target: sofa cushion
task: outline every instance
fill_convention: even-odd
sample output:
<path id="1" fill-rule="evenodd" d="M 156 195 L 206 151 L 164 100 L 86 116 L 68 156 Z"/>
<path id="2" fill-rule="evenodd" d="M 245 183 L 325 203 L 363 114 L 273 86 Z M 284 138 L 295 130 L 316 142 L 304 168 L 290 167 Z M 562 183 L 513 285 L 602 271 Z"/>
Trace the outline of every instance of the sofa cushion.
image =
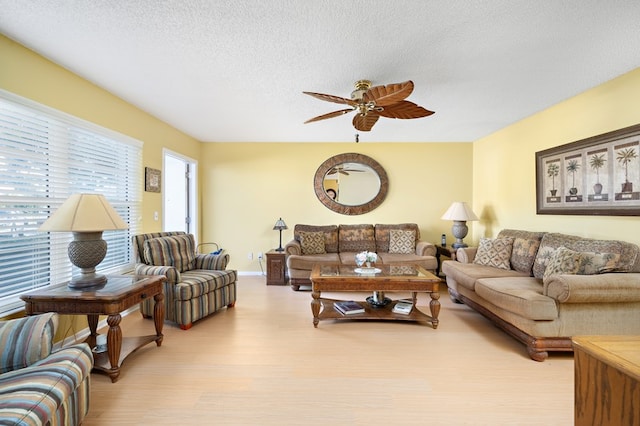
<path id="1" fill-rule="evenodd" d="M 296 270 L 312 271 L 314 265 L 319 263 L 326 264 L 335 264 L 340 263 L 339 253 L 324 253 L 326 254 L 304 255 L 291 255 L 287 257 L 287 266 L 289 271 Z M 356 264 L 354 260 L 352 264 Z"/>
<path id="2" fill-rule="evenodd" d="M 543 286 L 540 280 L 532 277 L 513 277 L 511 278 L 484 278 L 477 281 L 475 288 L 476 294 L 496 306 L 500 308 L 531 320 L 553 320 L 558 318 L 558 309 L 555 300 L 550 297 L 543 295 Z"/>
<path id="3" fill-rule="evenodd" d="M 513 247 L 510 260 L 511 268 L 517 271 L 533 275 L 532 268 L 541 240 L 544 234 L 543 232 L 533 232 L 520 230 L 505 229 L 500 231 L 497 238 L 511 237 L 514 238 Z"/>
<path id="4" fill-rule="evenodd" d="M 187 234 L 183 235 L 169 236 L 149 239 L 144 242 L 144 257 L 154 266 L 173 266 L 181 272 L 189 271 L 194 268 L 196 256 L 195 249 L 195 242 L 193 234 Z"/>
<path id="5" fill-rule="evenodd" d="M 437 259 L 433 256 L 421 256 L 414 253 L 407 254 L 389 253 L 378 253 L 378 261 L 384 264 L 405 265 L 417 265 L 427 270 L 435 271 L 437 264 Z"/>
<path id="6" fill-rule="evenodd" d="M 456 281 L 458 285 L 460 285 L 470 290 L 475 290 L 475 284 L 478 279 L 492 277 L 520 277 L 527 276 L 527 274 L 512 270 L 499 269 L 494 267 L 481 265 L 470 263 L 463 263 L 451 260 L 447 260 L 442 263 L 442 270 L 449 280 L 450 278 Z"/>
<path id="7" fill-rule="evenodd" d="M 510 270 L 510 261 L 513 244 L 513 238 L 509 237 L 492 239 L 486 238 L 481 238 L 476 255 L 472 263 L 487 266 L 491 266 L 496 268 Z"/>
<path id="8" fill-rule="evenodd" d="M 359 225 L 340 225 L 338 233 L 339 243 L 339 252 L 355 252 L 368 251 L 375 252 L 376 248 L 376 243 L 374 237 L 374 229 L 373 225 L 365 224 Z"/>
<path id="9" fill-rule="evenodd" d="M 299 234 L 302 253 L 304 255 L 317 254 L 321 254 L 326 253 L 325 248 L 325 243 L 324 232 L 319 231 L 317 232 L 309 232 L 301 231 Z"/>
<path id="10" fill-rule="evenodd" d="M 620 241 L 612 240 L 601 240 L 585 238 L 570 235 L 555 233 L 546 233 L 542 239 L 533 267 L 534 276 L 538 278 L 542 278 L 547 264 L 553 255 L 556 249 L 562 246 L 575 251 L 580 252 L 608 253 L 619 254 L 620 258 L 615 270 L 621 272 L 628 272 L 633 268 L 637 258 L 639 249 L 637 245 Z"/>
<path id="11" fill-rule="evenodd" d="M 414 231 L 415 242 L 414 247 L 420 239 L 420 232 L 417 224 L 413 223 L 404 223 L 400 224 L 375 224 L 375 241 L 376 247 L 375 251 L 378 253 L 382 253 L 389 252 L 390 238 L 391 230 Z"/>
<path id="12" fill-rule="evenodd" d="M 415 253 L 415 246 L 416 242 L 415 235 L 415 231 L 411 230 L 405 230 L 392 229 L 390 232 L 389 248 L 388 253 L 404 254 L 408 254 Z"/>
<path id="13" fill-rule="evenodd" d="M 294 228 L 294 239 L 300 243 L 300 232 L 323 232 L 325 240 L 324 242 L 325 248 L 326 253 L 338 253 L 338 225 L 324 225 L 320 226 L 314 225 L 296 224 Z"/>

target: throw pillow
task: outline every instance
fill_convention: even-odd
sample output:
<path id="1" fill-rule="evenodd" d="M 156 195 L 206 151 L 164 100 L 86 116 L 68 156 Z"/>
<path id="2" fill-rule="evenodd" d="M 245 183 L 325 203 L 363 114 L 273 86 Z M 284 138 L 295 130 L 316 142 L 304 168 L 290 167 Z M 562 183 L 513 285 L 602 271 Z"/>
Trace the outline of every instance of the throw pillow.
<path id="1" fill-rule="evenodd" d="M 513 247 L 513 238 L 509 237 L 507 238 L 498 238 L 494 239 L 486 238 L 481 238 L 473 263 L 486 266 L 490 266 L 502 269 L 510 270 L 510 260 Z"/>
<path id="2" fill-rule="evenodd" d="M 546 285 L 547 280 L 553 275 L 561 275 L 568 274 L 572 275 L 577 274 L 581 263 L 582 257 L 581 253 L 568 249 L 565 247 L 558 247 L 549 260 L 546 266 L 543 277 L 543 281 Z"/>
<path id="3" fill-rule="evenodd" d="M 144 242 L 144 257 L 154 266 L 173 266 L 180 272 L 189 271 L 195 267 L 196 249 L 194 237 L 191 233 L 184 235 L 168 236 L 149 239 Z"/>
<path id="4" fill-rule="evenodd" d="M 324 232 L 307 232 L 301 231 L 299 234 L 302 253 L 303 255 L 318 254 L 322 254 L 326 253 L 325 249 Z"/>
<path id="5" fill-rule="evenodd" d="M 616 271 L 617 269 L 620 258 L 620 254 L 616 253 L 605 253 L 583 252 L 581 253 L 581 262 L 577 274 L 582 275 L 590 275 Z"/>
<path id="6" fill-rule="evenodd" d="M 411 230 L 390 230 L 389 253 L 408 254 L 415 253 L 415 231 Z"/>
<path id="7" fill-rule="evenodd" d="M 514 240 L 512 254 L 510 259 L 512 268 L 517 271 L 531 275 L 533 263 L 540 244 L 540 240 L 520 238 L 516 237 Z"/>

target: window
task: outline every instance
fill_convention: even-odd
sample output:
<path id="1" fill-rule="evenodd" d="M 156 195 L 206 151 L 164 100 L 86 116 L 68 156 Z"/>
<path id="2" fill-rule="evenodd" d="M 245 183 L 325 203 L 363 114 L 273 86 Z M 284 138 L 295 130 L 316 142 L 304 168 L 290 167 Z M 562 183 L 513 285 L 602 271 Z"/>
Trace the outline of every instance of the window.
<path id="1" fill-rule="evenodd" d="M 107 256 L 97 269 L 102 272 L 118 272 L 131 267 L 133 260 L 131 237 L 136 233 L 141 209 L 142 167 L 142 142 L 136 140 L 17 96 L 0 90 L 0 277 L 0 316 L 22 308 L 24 304 L 19 296 L 28 290 L 68 281 L 80 271 L 71 265 L 67 253 L 67 247 L 72 238 L 72 233 L 48 233 L 38 231 L 39 226 L 73 193 L 102 193 L 129 226 L 129 230 L 104 232 L 103 237 L 108 245 Z"/>

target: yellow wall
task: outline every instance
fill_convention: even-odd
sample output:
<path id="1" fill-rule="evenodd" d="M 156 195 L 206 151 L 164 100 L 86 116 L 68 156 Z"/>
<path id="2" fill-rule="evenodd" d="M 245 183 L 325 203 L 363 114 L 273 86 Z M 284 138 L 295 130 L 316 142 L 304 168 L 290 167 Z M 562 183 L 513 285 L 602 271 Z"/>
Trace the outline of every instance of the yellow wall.
<path id="1" fill-rule="evenodd" d="M 2 63 L 0 67 L 0 88 L 112 130 L 129 136 L 144 142 L 143 155 L 143 166 L 162 169 L 162 149 L 167 148 L 183 155 L 197 159 L 200 155 L 200 142 L 190 137 L 117 97 L 5 37 L 0 34 L 0 56 Z M 144 192 L 142 226 L 143 233 L 161 230 L 162 216 L 156 222 L 153 217 L 153 211 L 162 212 L 162 199 L 159 193 Z"/>
<path id="2" fill-rule="evenodd" d="M 502 228 L 512 228 L 536 231 L 551 231 L 596 238 L 619 239 L 640 244 L 640 217 L 541 215 L 536 214 L 535 152 L 640 123 L 640 72 L 639 68 L 503 129 L 474 143 L 473 154 L 473 209 L 482 219 L 473 227 L 473 237 L 475 241 L 484 236 L 495 236 Z"/>
<path id="3" fill-rule="evenodd" d="M 277 219 L 281 216 L 290 229 L 283 231 L 283 247 L 292 237 L 295 223 L 318 224 L 388 223 L 413 222 L 419 225 L 423 240 L 438 242 L 442 233 L 450 234 L 451 222 L 439 219 L 452 202 L 458 200 L 471 200 L 472 145 L 468 143 L 328 143 L 306 144 L 278 143 L 203 143 L 201 163 L 207 167 L 201 167 L 203 241 L 213 241 L 220 244 L 231 253 L 231 267 L 243 271 L 260 271 L 256 254 L 279 246 L 278 232 L 272 229 Z M 354 151 L 369 156 L 378 161 L 388 174 L 389 190 L 387 197 L 380 207 L 365 215 L 347 216 L 333 212 L 319 202 L 313 190 L 314 175 L 319 165 L 331 156 Z M 254 260 L 248 260 L 248 252 L 254 253 Z"/>

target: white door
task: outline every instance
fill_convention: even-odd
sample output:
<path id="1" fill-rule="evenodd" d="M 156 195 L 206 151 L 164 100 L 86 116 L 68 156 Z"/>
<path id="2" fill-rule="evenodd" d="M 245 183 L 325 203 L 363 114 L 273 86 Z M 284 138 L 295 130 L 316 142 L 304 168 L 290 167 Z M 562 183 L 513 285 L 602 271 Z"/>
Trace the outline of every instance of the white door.
<path id="1" fill-rule="evenodd" d="M 196 204 L 195 200 L 197 175 L 196 170 L 197 163 L 193 160 L 164 149 L 163 198 L 163 231 L 183 231 L 197 235 L 196 225 L 197 223 L 195 215 L 196 209 Z"/>

